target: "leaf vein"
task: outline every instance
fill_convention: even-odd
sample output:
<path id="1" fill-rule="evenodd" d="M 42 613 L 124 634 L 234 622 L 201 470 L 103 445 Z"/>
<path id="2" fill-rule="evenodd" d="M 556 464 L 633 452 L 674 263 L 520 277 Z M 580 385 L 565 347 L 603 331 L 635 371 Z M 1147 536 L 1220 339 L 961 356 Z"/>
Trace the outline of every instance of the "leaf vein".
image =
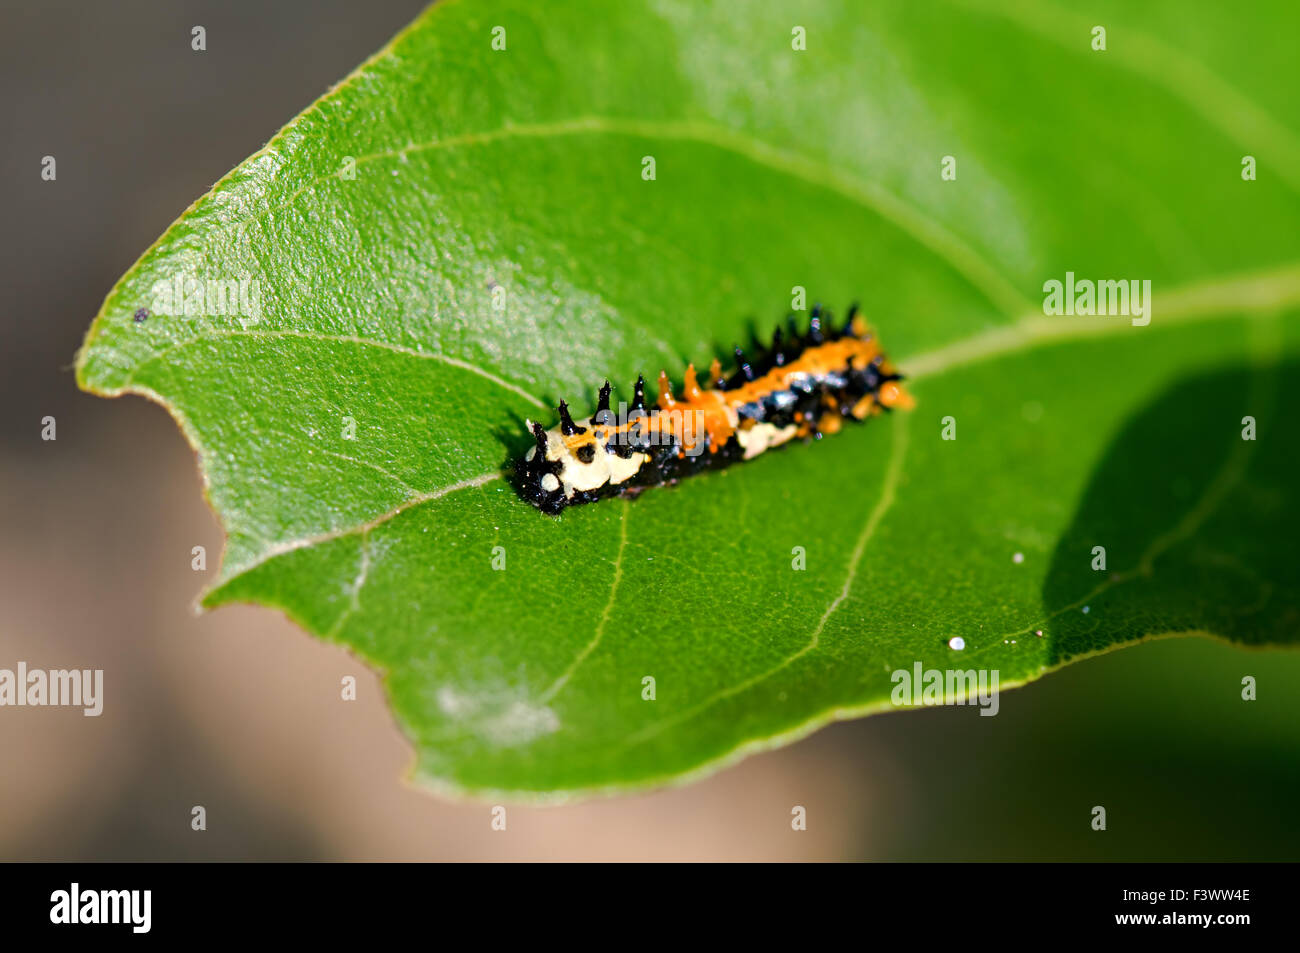
<path id="1" fill-rule="evenodd" d="M 849 559 L 845 580 L 840 591 L 826 609 L 805 644 L 775 666 L 735 685 L 719 691 L 672 717 L 654 723 L 631 735 L 620 747 L 633 747 L 666 730 L 692 718 L 717 703 L 747 690 L 778 674 L 800 659 L 817 650 L 826 625 L 830 618 L 849 597 L 867 546 L 895 501 L 908 441 L 907 420 L 901 415 L 895 415 L 893 427 L 894 439 L 880 497 L 870 512 Z"/>
<path id="2" fill-rule="evenodd" d="M 377 340 L 350 335 L 336 335 L 304 330 L 286 329 L 253 330 L 249 329 L 213 329 L 205 333 L 176 342 L 156 352 L 134 367 L 119 391 L 128 390 L 135 381 L 136 373 L 142 368 L 163 358 L 172 352 L 186 348 L 194 344 L 221 338 L 240 337 L 259 339 L 290 337 L 328 342 L 345 343 L 378 348 L 418 358 L 434 360 L 475 374 L 527 400 L 539 408 L 546 408 L 545 403 L 524 389 L 470 362 L 436 352 L 428 352 Z"/>
<path id="3" fill-rule="evenodd" d="M 550 139 L 568 135 L 603 134 L 700 143 L 736 154 L 765 167 L 822 188 L 828 188 L 875 213 L 902 230 L 957 273 L 1008 316 L 1028 310 L 1029 301 L 983 256 L 948 228 L 889 190 L 794 150 L 778 147 L 751 135 L 708 122 L 693 120 L 641 120 L 623 117 L 590 115 L 548 122 L 506 125 L 494 130 L 468 133 L 355 157 L 358 165 L 469 145 L 482 145 L 515 138 Z M 299 185 L 284 201 L 261 212 L 259 219 L 291 205 L 304 193 L 322 183 L 340 179 L 342 168 Z"/>
<path id="4" fill-rule="evenodd" d="M 268 548 L 253 562 L 241 568 L 232 578 L 245 574 L 275 558 L 300 549 L 322 544 L 359 533 L 364 535 L 374 528 L 387 522 L 409 509 L 461 490 L 480 486 L 502 477 L 499 472 L 494 471 L 428 491 L 406 499 L 399 505 L 361 524 L 349 527 L 336 528 L 322 533 L 276 544 Z M 223 585 L 232 580 L 223 580 Z"/>
<path id="5" fill-rule="evenodd" d="M 629 509 L 628 501 L 624 497 L 619 521 L 620 541 L 614 564 L 614 573 L 609 596 L 600 617 L 592 639 L 580 651 L 568 667 L 539 698 L 539 703 L 544 705 L 549 703 L 567 684 L 575 672 L 596 649 L 602 641 L 616 598 L 622 576 L 623 560 L 627 542 L 627 517 Z"/>

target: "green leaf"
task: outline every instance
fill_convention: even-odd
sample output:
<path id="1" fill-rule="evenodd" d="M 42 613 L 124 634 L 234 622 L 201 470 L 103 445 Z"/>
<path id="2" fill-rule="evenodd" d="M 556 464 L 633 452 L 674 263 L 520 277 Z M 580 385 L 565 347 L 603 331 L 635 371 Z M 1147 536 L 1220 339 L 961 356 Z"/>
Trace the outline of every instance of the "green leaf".
<path id="1" fill-rule="evenodd" d="M 1096 4 L 1086 18 L 1049 3 L 495 3 L 437 4 L 185 212 L 110 293 L 77 361 L 80 385 L 101 395 L 146 394 L 167 407 L 194 446 L 228 545 L 208 607 L 243 600 L 281 608 L 312 633 L 349 646 L 382 671 L 395 713 L 418 751 L 417 777 L 438 789 L 529 796 L 628 789 L 690 777 L 840 718 L 889 708 L 898 669 L 996 669 L 1002 688 L 1031 681 L 1070 660 L 1160 634 L 1202 632 L 1253 645 L 1295 645 L 1300 614 L 1294 452 L 1299 436 L 1300 138 L 1277 117 L 1297 115 L 1297 64 L 1284 45 L 1256 42 L 1300 28 L 1295 5 Z M 557 398 L 588 406 L 606 376 L 625 400 L 637 371 L 680 373 L 784 314 L 796 285 L 836 308 L 858 299 L 917 396 L 918 408 L 676 486 L 545 516 L 516 499 L 500 473 L 527 444 L 524 417 L 552 422 Z M 1043 313 L 1043 283 L 1071 272 L 1086 279 L 1151 279 L 1151 322 Z M 244 312 L 165 300 L 177 280 L 246 280 Z M 1096 24 L 1107 28 L 1107 50 L 1091 48 Z M 956 159 L 956 179 L 941 178 L 943 156 Z"/>

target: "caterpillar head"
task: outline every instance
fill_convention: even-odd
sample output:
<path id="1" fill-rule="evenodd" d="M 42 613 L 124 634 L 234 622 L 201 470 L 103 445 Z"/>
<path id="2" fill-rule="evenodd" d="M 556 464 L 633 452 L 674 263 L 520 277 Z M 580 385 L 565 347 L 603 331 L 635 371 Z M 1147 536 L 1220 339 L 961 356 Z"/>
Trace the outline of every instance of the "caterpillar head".
<path id="1" fill-rule="evenodd" d="M 548 433 L 541 424 L 529 421 L 528 425 L 536 442 L 516 465 L 516 475 L 521 493 L 529 502 L 546 512 L 557 513 L 567 505 L 568 501 L 563 480 L 564 466 L 562 453 L 563 443 L 558 434 Z"/>
<path id="2" fill-rule="evenodd" d="M 609 410 L 610 385 L 607 381 L 600 391 L 598 408 L 586 427 L 574 423 L 567 404 L 559 404 L 560 426 L 548 432 L 538 423 L 528 422 L 535 441 L 517 467 L 517 475 L 524 497 L 544 511 L 555 514 L 571 503 L 594 499 L 631 480 L 649 457 L 635 449 Z"/>

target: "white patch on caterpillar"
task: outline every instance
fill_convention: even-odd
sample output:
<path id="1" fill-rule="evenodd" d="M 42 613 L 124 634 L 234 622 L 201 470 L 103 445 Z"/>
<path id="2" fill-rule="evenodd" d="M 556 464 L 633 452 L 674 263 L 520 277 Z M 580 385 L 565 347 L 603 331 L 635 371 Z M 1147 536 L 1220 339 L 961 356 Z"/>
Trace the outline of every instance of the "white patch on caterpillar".
<path id="1" fill-rule="evenodd" d="M 798 428 L 794 423 L 781 428 L 773 424 L 759 422 L 750 428 L 737 430 L 736 436 L 744 451 L 744 459 L 749 460 L 772 448 L 785 443 L 796 435 Z"/>
<path id="2" fill-rule="evenodd" d="M 606 454 L 610 475 L 610 482 L 617 484 L 625 481 L 637 473 L 642 465 L 648 460 L 648 455 L 640 453 L 634 453 L 625 459 L 620 457 L 616 454 Z"/>
<path id="3" fill-rule="evenodd" d="M 552 461 L 559 460 L 567 456 L 567 449 L 564 443 L 563 438 L 558 429 L 547 432 L 547 448 L 545 459 Z"/>
<path id="4" fill-rule="evenodd" d="M 608 483 L 619 484 L 631 478 L 649 458 L 647 454 L 635 452 L 625 459 L 596 445 L 596 452 L 591 463 L 583 463 L 568 449 L 558 429 L 547 433 L 547 459 L 561 462 L 560 481 L 563 485 L 566 497 L 571 499 L 578 491 L 593 491 Z M 553 487 L 542 487 L 553 492 Z"/>

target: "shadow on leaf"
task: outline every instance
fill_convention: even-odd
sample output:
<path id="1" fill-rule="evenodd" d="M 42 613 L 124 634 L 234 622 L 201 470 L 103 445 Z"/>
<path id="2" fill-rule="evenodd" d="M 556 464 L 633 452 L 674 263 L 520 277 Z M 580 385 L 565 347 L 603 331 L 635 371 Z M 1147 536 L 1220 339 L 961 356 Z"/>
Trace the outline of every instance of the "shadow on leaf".
<path id="1" fill-rule="evenodd" d="M 1277 366 L 1243 365 L 1187 379 L 1172 387 L 1130 421 L 1099 466 L 1073 522 L 1056 548 L 1044 588 L 1044 637 L 1051 638 L 1051 666 L 1143 636 L 1186 631 L 1207 632 L 1243 644 L 1292 641 L 1300 622 L 1300 565 L 1296 559 L 1296 540 L 1300 538 L 1300 512 L 1294 492 L 1300 436 L 1300 364 L 1290 362 Z"/>

